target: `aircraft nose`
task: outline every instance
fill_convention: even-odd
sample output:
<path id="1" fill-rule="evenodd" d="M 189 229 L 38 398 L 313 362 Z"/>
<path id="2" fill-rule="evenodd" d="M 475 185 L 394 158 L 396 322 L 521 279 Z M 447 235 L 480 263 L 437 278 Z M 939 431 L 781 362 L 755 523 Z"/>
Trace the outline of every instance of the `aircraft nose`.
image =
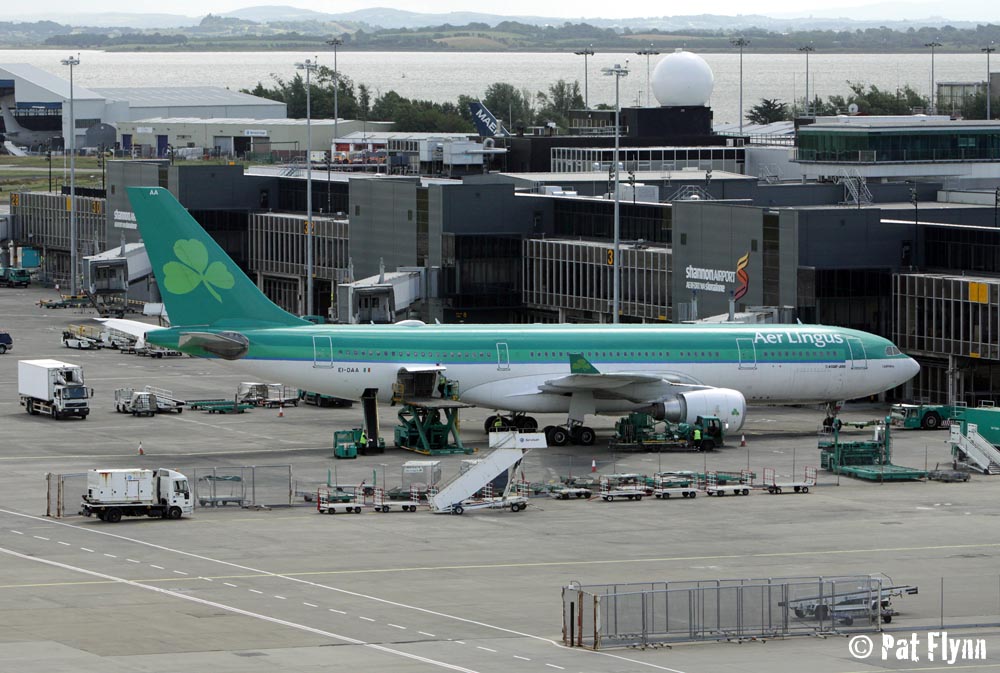
<path id="1" fill-rule="evenodd" d="M 920 370 L 920 366 L 918 362 L 912 358 L 908 358 L 904 370 L 906 372 L 906 376 L 903 382 L 907 381 L 914 377 L 918 374 Z"/>

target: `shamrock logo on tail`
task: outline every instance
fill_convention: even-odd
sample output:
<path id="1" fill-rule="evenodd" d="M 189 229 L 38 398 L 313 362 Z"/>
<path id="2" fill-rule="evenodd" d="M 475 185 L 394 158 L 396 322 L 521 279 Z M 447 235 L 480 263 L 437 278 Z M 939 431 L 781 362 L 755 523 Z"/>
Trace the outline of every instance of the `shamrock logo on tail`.
<path id="1" fill-rule="evenodd" d="M 235 284 L 235 278 L 222 262 L 216 261 L 209 264 L 207 248 L 198 239 L 176 240 L 173 249 L 174 253 L 179 261 L 170 261 L 164 265 L 164 285 L 170 293 L 180 295 L 192 292 L 203 283 L 210 294 L 221 303 L 222 299 L 215 288 L 226 290 L 233 288 Z"/>

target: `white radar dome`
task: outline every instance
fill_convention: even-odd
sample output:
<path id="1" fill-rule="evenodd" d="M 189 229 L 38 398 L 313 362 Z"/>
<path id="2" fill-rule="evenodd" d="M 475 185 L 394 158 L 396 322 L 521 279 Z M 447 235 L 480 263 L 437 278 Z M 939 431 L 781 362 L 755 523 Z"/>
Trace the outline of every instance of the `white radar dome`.
<path id="1" fill-rule="evenodd" d="M 652 86 L 654 94 L 661 106 L 706 106 L 714 88 L 714 76 L 712 70 L 704 59 L 693 53 L 678 49 L 673 53 L 665 56 L 656 66 L 652 75 Z"/>

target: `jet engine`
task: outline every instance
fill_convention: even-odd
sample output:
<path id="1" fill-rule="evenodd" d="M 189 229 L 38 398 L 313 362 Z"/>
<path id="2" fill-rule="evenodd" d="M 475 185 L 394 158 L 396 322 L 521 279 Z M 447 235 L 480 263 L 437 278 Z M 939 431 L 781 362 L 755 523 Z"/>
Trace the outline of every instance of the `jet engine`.
<path id="1" fill-rule="evenodd" d="M 743 425 L 746 409 L 746 401 L 742 393 L 736 390 L 721 388 L 710 388 L 677 393 L 651 405 L 648 411 L 655 419 L 673 422 L 694 423 L 698 416 L 715 416 L 728 425 L 728 432 L 738 431 Z"/>

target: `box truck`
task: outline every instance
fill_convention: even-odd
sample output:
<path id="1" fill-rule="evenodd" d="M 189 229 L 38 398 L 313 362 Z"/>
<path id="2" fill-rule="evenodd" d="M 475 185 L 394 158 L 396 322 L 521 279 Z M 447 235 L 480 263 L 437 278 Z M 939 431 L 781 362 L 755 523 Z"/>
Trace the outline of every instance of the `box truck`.
<path id="1" fill-rule="evenodd" d="M 83 370 L 80 366 L 55 360 L 43 359 L 41 360 L 22 360 L 18 362 L 18 383 L 19 401 L 29 414 L 35 415 L 41 413 L 50 414 L 55 420 L 75 416 L 86 419 L 89 412 L 89 399 L 92 395 L 92 391 L 84 386 Z"/>
<path id="2" fill-rule="evenodd" d="M 193 502 L 187 477 L 174 470 L 162 468 L 155 470 L 138 468 L 134 469 L 90 469 L 87 474 L 87 493 L 83 496 L 80 513 L 85 516 L 96 516 L 101 520 L 112 523 L 120 521 L 123 516 L 143 516 L 176 519 L 193 512 Z"/>

